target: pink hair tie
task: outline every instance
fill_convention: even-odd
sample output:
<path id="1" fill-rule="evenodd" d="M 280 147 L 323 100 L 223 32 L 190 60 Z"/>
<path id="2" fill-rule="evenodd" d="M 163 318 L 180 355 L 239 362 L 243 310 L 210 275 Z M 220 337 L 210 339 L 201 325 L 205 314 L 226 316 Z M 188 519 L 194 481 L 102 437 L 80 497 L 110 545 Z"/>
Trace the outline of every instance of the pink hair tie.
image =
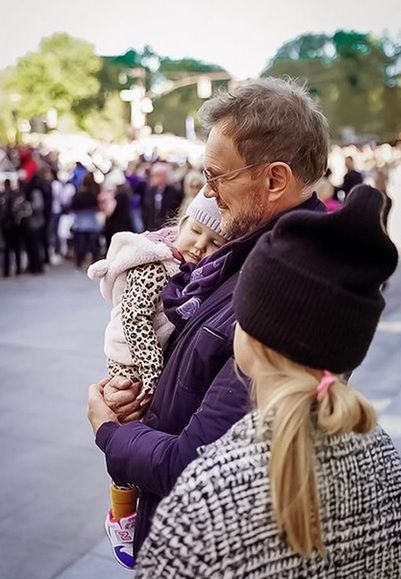
<path id="1" fill-rule="evenodd" d="M 337 381 L 337 377 L 329 371 L 325 370 L 321 379 L 317 387 L 317 397 L 319 401 L 326 395 L 329 389 L 332 385 L 334 383 Z"/>

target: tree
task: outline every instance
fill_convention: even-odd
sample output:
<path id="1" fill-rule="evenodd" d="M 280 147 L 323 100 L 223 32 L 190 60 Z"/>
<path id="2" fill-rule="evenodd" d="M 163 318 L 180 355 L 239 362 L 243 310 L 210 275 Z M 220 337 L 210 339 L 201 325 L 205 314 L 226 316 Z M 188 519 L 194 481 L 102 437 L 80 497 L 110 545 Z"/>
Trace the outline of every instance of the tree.
<path id="1" fill-rule="evenodd" d="M 33 117 L 45 115 L 50 108 L 55 108 L 59 115 L 70 114 L 80 116 L 79 112 L 83 102 L 96 96 L 99 90 L 100 85 L 97 75 L 101 68 L 101 60 L 95 53 L 92 45 L 85 41 L 77 39 L 63 33 L 58 33 L 41 41 L 39 51 L 35 53 L 31 53 L 19 59 L 9 84 L 9 90 L 21 95 L 19 106 L 19 114 L 29 119 Z"/>
<path id="2" fill-rule="evenodd" d="M 396 70 L 399 70 L 401 50 L 396 43 L 387 37 L 377 38 L 369 34 L 340 30 L 331 36 L 323 34 L 306 34 L 284 44 L 269 63 L 262 76 L 291 76 L 308 85 L 311 94 L 320 101 L 322 108 L 329 119 L 333 137 L 340 138 L 344 127 L 352 127 L 359 135 L 369 135 L 384 139 L 395 138 L 401 129 L 401 89 Z"/>
<path id="3" fill-rule="evenodd" d="M 197 96 L 197 86 L 194 85 L 178 89 L 168 94 L 161 96 L 153 100 L 154 110 L 148 117 L 149 124 L 153 127 L 158 123 L 161 123 L 165 131 L 184 136 L 185 134 L 185 120 L 187 116 L 193 116 L 195 119 L 195 126 L 200 127 L 197 118 L 197 112 L 204 101 Z M 186 58 L 179 60 L 174 60 L 166 57 L 161 59 L 158 73 L 162 78 L 175 81 L 187 76 L 216 72 L 226 72 L 223 68 L 214 64 L 208 64 L 192 58 Z M 214 88 L 227 84 L 226 81 L 219 81 L 214 83 Z"/>

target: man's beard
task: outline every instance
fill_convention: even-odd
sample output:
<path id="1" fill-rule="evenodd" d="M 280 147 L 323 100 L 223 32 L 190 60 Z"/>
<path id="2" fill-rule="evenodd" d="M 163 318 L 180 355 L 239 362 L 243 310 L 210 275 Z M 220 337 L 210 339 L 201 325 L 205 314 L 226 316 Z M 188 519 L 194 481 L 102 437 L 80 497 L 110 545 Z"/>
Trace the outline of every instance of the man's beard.
<path id="1" fill-rule="evenodd" d="M 257 229 L 260 224 L 269 220 L 270 216 L 269 211 L 267 211 L 266 202 L 263 204 L 263 198 L 260 193 L 254 191 L 249 195 L 247 207 L 242 210 L 239 214 L 233 216 L 226 210 L 222 217 L 222 221 L 220 226 L 224 236 L 229 239 L 241 237 Z"/>

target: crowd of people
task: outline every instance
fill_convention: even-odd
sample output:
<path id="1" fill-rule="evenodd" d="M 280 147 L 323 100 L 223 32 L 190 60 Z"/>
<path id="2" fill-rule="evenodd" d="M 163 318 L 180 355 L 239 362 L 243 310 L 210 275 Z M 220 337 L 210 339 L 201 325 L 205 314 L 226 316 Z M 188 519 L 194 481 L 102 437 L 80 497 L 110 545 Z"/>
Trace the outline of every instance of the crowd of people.
<path id="1" fill-rule="evenodd" d="M 87 265 L 106 252 L 115 233 L 121 231 L 141 232 L 160 228 L 162 224 L 175 219 L 180 211 L 184 211 L 203 183 L 202 174 L 191 166 L 189 162 L 181 166 L 155 159 L 148 161 L 141 159 L 129 163 L 125 170 L 114 165 L 106 175 L 91 167 L 86 167 L 80 162 L 66 169 L 60 167 L 56 153 L 42 154 L 37 150 L 25 148 L 11 148 L 3 150 L 0 156 L 0 171 L 3 165 L 5 178 L 0 185 L 0 241 L 4 277 L 22 273 L 41 274 L 52 264 L 57 264 L 63 259 L 72 259 L 78 269 Z"/>
<path id="2" fill-rule="evenodd" d="M 69 259 L 79 268 L 96 260 L 107 251 L 114 233 L 121 231 L 141 232 L 158 229 L 182 213 L 205 182 L 200 168 L 194 167 L 187 161 L 173 162 L 158 158 L 158 153 L 154 151 L 150 160 L 142 155 L 122 166 L 121 162 L 110 161 L 105 174 L 87 154 L 84 163 L 60 163 L 58 152 L 29 147 L 9 147 L 0 149 L 0 259 L 4 276 L 26 272 L 34 274 L 44 273 L 50 265 Z M 329 165 L 325 174 L 315 186 L 317 194 L 331 212 L 339 208 L 354 185 L 364 182 L 387 192 L 390 174 L 394 167 L 401 167 L 401 147 L 397 146 L 368 144 L 360 147 L 341 147 L 333 145 L 329 153 Z"/>

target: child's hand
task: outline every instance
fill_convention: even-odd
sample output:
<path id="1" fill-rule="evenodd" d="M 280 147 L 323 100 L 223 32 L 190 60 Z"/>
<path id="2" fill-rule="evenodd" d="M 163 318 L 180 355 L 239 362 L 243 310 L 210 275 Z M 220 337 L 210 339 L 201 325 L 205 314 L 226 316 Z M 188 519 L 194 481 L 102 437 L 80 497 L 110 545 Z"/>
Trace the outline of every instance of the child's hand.
<path id="1" fill-rule="evenodd" d="M 150 401 L 149 396 L 138 399 L 142 385 L 141 383 L 133 383 L 129 380 L 120 376 L 117 376 L 107 383 L 104 389 L 104 400 L 109 407 L 117 416 L 120 423 L 130 422 L 129 421 L 141 419 Z"/>
<path id="2" fill-rule="evenodd" d="M 122 376 L 116 376 L 111 378 L 104 388 L 104 398 L 106 403 L 113 411 L 117 411 L 121 407 L 134 402 L 139 395 L 141 384 L 132 382 L 128 379 Z"/>

